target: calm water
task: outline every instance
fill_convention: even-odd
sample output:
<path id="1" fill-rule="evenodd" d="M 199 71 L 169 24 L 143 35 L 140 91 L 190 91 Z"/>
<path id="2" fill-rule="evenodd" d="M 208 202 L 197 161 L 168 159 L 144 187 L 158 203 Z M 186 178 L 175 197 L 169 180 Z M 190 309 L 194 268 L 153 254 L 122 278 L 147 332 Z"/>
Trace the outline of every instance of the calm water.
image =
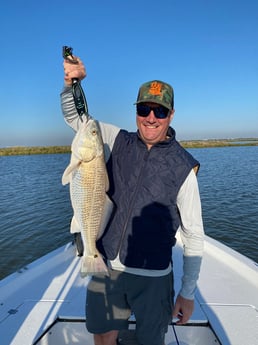
<path id="1" fill-rule="evenodd" d="M 0 227 L 1 231 L 0 244 L 0 279 L 20 268 L 46 253 L 73 239 L 69 233 L 69 226 L 72 213 L 70 203 L 68 187 L 61 184 L 61 176 L 70 159 L 69 154 L 59 154 L 57 155 L 41 155 L 0 157 L 0 202 Z M 253 259 L 258 263 L 258 254 L 257 250 L 258 240 L 258 147 L 228 147 L 223 148 L 193 149 L 189 151 L 201 162 L 201 169 L 198 177 L 202 202 L 204 224 L 206 233 Z"/>

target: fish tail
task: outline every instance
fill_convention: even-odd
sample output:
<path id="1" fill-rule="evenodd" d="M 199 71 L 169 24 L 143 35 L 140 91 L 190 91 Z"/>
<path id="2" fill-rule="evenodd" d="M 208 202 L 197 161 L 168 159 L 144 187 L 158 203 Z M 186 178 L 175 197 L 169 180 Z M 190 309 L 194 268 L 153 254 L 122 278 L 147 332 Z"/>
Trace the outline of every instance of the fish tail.
<path id="1" fill-rule="evenodd" d="M 90 256 L 83 256 L 81 260 L 81 277 L 84 277 L 88 275 L 108 275 L 108 271 L 107 267 L 102 258 L 99 254 L 98 255 Z"/>

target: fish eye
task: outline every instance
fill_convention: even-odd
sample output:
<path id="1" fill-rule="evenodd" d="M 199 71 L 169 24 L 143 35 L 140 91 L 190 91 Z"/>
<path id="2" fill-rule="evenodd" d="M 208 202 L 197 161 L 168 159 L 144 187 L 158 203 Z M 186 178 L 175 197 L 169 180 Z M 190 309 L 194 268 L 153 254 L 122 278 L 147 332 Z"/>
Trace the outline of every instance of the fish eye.
<path id="1" fill-rule="evenodd" d="M 98 133 L 96 132 L 98 131 L 94 130 L 92 131 L 92 135 L 96 136 L 95 135 Z"/>

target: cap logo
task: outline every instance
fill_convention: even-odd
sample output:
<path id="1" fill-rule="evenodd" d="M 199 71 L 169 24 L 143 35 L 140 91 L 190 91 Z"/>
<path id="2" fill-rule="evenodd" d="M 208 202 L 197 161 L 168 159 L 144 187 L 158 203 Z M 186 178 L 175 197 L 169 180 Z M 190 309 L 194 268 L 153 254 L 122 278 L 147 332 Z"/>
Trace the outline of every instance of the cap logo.
<path id="1" fill-rule="evenodd" d="M 152 82 L 149 90 L 149 94 L 154 95 L 159 95 L 163 94 L 161 92 L 162 84 L 157 82 Z"/>

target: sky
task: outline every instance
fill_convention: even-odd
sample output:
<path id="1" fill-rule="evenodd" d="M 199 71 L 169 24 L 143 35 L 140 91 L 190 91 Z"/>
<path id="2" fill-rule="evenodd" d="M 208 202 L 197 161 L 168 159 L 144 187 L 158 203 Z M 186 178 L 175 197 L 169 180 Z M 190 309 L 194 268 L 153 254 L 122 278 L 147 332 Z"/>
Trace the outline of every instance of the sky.
<path id="1" fill-rule="evenodd" d="M 258 0 L 252 0 L 86 0 L 46 0 L 42 1 L 28 0 L 11 0 L 0 2 L 0 72 L 1 76 L 0 99 L 0 147 L 17 146 L 37 146 L 70 145 L 75 132 L 64 123 L 60 105 L 60 95 L 63 85 L 63 68 L 62 45 L 73 46 L 73 53 L 82 59 L 87 69 L 87 77 L 82 82 L 90 113 L 95 118 L 132 131 L 136 130 L 135 119 L 135 102 L 139 87 L 144 82 L 155 79 L 163 80 L 173 86 L 175 95 L 175 114 L 172 124 L 176 131 L 178 140 L 258 137 Z"/>

